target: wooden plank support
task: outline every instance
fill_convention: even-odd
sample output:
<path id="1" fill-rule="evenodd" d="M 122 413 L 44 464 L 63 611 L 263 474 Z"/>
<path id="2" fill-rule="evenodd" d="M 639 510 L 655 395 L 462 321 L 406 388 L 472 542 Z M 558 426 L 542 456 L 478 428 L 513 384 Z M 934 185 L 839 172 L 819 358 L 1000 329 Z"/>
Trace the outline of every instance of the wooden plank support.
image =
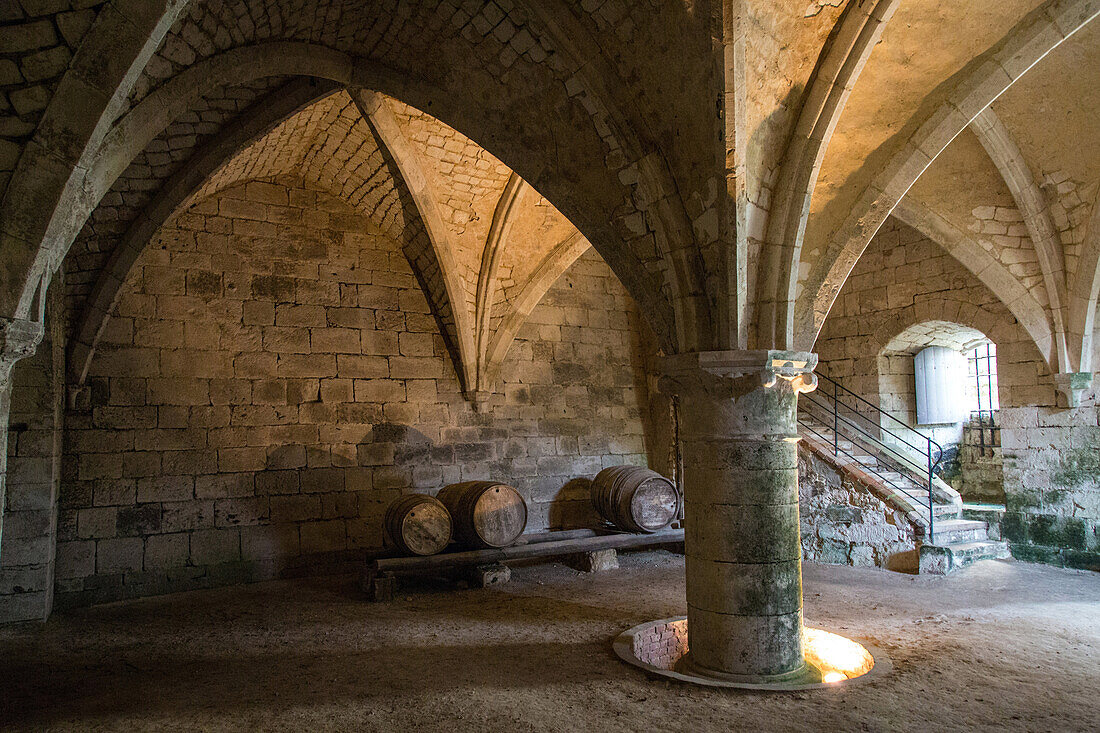
<path id="1" fill-rule="evenodd" d="M 387 602 L 392 600 L 396 592 L 396 577 L 390 572 L 379 572 L 373 568 L 369 568 L 362 577 L 361 588 L 372 602 Z"/>
<path id="2" fill-rule="evenodd" d="M 423 557 L 404 557 L 382 558 L 372 561 L 367 573 L 411 573 L 424 571 L 512 561 L 537 557 L 547 557 L 592 552 L 608 549 L 621 549 L 684 542 L 684 530 L 678 529 L 646 534 L 629 534 L 625 533 L 603 534 L 590 530 L 579 530 L 575 532 L 594 532 L 591 536 L 572 536 L 568 538 L 531 542 L 500 548 L 455 552 Z"/>

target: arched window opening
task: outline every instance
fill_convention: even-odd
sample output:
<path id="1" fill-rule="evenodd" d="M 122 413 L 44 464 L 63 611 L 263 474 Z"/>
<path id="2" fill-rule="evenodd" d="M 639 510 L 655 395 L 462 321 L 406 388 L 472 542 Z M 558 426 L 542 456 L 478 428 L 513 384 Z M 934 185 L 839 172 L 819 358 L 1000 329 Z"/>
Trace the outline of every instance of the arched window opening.
<path id="1" fill-rule="evenodd" d="M 993 415 L 999 408 L 998 386 L 996 352 L 996 345 L 988 341 L 971 350 L 967 356 L 969 378 L 973 386 L 972 397 L 970 401 L 972 414 L 976 412 L 979 417 L 985 416 L 992 419 Z"/>
<path id="2" fill-rule="evenodd" d="M 962 494 L 965 501 L 1003 503 L 1003 480 L 1001 468 L 998 384 L 995 344 L 982 332 L 970 327 L 945 321 L 928 321 L 908 327 L 891 339 L 879 356 L 879 401 L 883 410 L 938 443 L 945 450 L 936 473 Z"/>

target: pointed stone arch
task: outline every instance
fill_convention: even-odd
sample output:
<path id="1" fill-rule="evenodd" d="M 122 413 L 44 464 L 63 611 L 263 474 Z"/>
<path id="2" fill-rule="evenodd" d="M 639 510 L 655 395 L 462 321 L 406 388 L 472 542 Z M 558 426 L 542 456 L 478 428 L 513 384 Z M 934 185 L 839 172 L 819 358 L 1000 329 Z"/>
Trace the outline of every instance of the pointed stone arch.
<path id="1" fill-rule="evenodd" d="M 757 309 L 759 344 L 773 344 L 778 348 L 793 348 L 794 310 L 800 255 L 813 193 L 829 142 L 856 82 L 901 0 L 879 0 L 873 4 L 849 4 L 830 38 L 803 97 L 804 101 L 781 164 L 774 200 L 768 216 L 766 265 L 763 271 L 768 279 L 763 284 Z"/>
<path id="2" fill-rule="evenodd" d="M 218 136 L 200 149 L 176 174 L 169 178 L 128 229 L 98 277 L 86 304 L 75 325 L 68 362 L 70 380 L 77 385 L 83 384 L 100 337 L 128 274 L 153 235 L 184 204 L 209 176 L 240 151 L 298 111 L 339 89 L 334 83 L 298 78 L 284 86 L 273 95 L 250 107 L 233 123 Z"/>
<path id="3" fill-rule="evenodd" d="M 1079 361 L 1071 354 L 1066 335 L 1066 279 L 1064 249 L 1060 234 L 1053 221 L 1046 198 L 1034 178 L 1013 138 L 991 107 L 987 107 L 971 122 L 971 128 L 1000 173 L 1014 199 L 1027 227 L 1040 264 L 1049 301 L 1049 312 L 1055 339 L 1055 354 L 1057 371 L 1066 372 L 1077 371 L 1073 363 Z"/>
<path id="4" fill-rule="evenodd" d="M 833 235 L 823 256 L 813 267 L 806 280 L 802 282 L 795 309 L 795 344 L 797 348 L 808 348 L 814 343 L 824 320 L 849 273 L 878 229 L 924 170 L 971 121 L 1039 61 L 1100 14 L 1100 3 L 1095 0 L 1047 0 L 999 42 L 975 59 L 947 82 L 950 87 L 946 100 L 929 111 L 924 107 L 903 126 L 894 138 L 907 141 L 868 175 L 869 182 L 844 221 Z"/>
<path id="5" fill-rule="evenodd" d="M 1045 308 L 1010 272 L 972 239 L 934 212 L 907 197 L 894 209 L 893 216 L 923 234 L 941 247 L 975 276 L 1008 309 L 1029 335 L 1048 366 L 1056 359 L 1054 333 Z"/>
<path id="6" fill-rule="evenodd" d="M 592 245 L 577 231 L 556 246 L 537 266 L 515 300 L 513 309 L 493 334 L 487 350 L 485 367 L 489 385 L 495 381 L 510 347 L 522 325 L 550 288 Z"/>
<path id="7" fill-rule="evenodd" d="M 22 151 L 0 206 L 0 252 L 4 252 L 0 276 L 0 313 L 20 319 L 30 316 L 35 294 L 44 279 L 48 283 L 79 229 L 64 214 L 69 207 L 91 195 L 83 189 L 83 177 L 140 74 L 162 40 L 189 4 L 189 0 L 114 0 L 101 10 L 58 86 L 34 134 Z"/>
<path id="8" fill-rule="evenodd" d="M 186 15 L 188 0 L 154 3 L 114 0 L 107 10 L 136 6 L 130 18 L 113 15 L 122 30 L 97 22 L 84 44 L 97 48 L 100 66 L 105 58 L 124 64 L 117 75 L 112 68 L 98 77 L 97 97 L 105 100 L 98 113 L 69 89 L 77 74 L 95 71 L 77 64 L 62 80 L 57 104 L 81 112 L 60 141 L 78 141 L 79 153 L 59 161 L 56 156 L 45 160 L 56 181 L 39 169 L 34 186 L 50 189 L 45 195 L 7 196 L 17 211 L 5 216 L 5 247 L 11 291 L 27 291 L 2 312 L 26 311 L 36 282 L 56 269 L 86 219 L 142 140 L 211 84 L 261 75 L 312 75 L 347 86 L 373 88 L 428 111 L 456 129 L 467 130 L 527 180 L 533 182 L 589 234 L 671 350 L 710 343 L 709 316 L 691 224 L 661 151 L 634 131 L 636 115 L 624 114 L 613 85 L 590 72 L 592 59 L 571 58 L 576 51 L 559 24 L 571 14 L 558 12 L 555 24 L 537 3 L 526 13 L 539 40 L 528 54 L 514 42 L 526 63 L 540 64 L 541 88 L 553 91 L 556 112 L 536 127 L 519 131 L 501 123 L 502 104 L 472 105 L 452 88 L 471 75 L 485 74 L 482 57 L 472 52 L 456 62 L 462 74 L 410 73 L 398 50 L 395 64 L 357 56 L 323 45 L 275 39 L 212 52 L 162 81 L 142 75 L 147 62 Z M 532 146 L 560 140 L 579 152 L 554 156 L 558 164 L 575 167 L 574 176 L 561 174 L 549 155 L 531 156 Z M 529 93 L 524 76 L 499 77 L 485 78 L 498 86 L 500 100 Z M 7 193 L 18 192 L 29 166 L 20 166 Z M 375 17 L 368 8 L 353 19 L 368 25 Z M 567 63 L 541 65 L 549 50 Z M 48 222 L 36 230 L 17 223 L 32 219 Z M 108 45 L 123 45 L 121 58 Z M 132 94 L 140 76 L 141 94 Z"/>

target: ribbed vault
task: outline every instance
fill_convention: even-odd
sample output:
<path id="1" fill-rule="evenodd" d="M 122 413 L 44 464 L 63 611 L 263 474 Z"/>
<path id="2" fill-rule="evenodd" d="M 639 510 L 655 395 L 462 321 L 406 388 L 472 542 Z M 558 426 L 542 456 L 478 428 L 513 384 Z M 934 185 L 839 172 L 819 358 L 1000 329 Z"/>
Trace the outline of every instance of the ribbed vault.
<path id="1" fill-rule="evenodd" d="M 367 217 L 376 229 L 400 244 L 426 294 L 467 391 L 474 395 L 492 392 L 498 369 L 521 323 L 548 288 L 590 245 L 550 203 L 477 144 L 429 115 L 378 93 L 283 82 L 268 103 L 296 93 L 315 98 L 251 141 L 229 146 L 224 139 L 194 142 L 190 154 L 219 164 L 193 189 L 170 185 L 172 166 L 153 169 L 143 163 L 130 166 L 97 210 L 70 255 L 69 301 L 83 313 L 77 324 L 71 367 L 75 381 L 81 382 L 127 273 L 153 236 L 132 237 L 132 232 L 165 223 L 221 191 L 248 181 L 295 180 L 344 200 Z M 137 179 L 143 196 L 129 197 Z M 97 276 L 90 284 L 83 274 L 89 272 Z M 94 226 L 101 221 L 112 222 L 106 229 Z M 159 138 L 151 143 L 154 151 L 162 146 Z M 141 161 L 152 157 L 144 150 Z"/>

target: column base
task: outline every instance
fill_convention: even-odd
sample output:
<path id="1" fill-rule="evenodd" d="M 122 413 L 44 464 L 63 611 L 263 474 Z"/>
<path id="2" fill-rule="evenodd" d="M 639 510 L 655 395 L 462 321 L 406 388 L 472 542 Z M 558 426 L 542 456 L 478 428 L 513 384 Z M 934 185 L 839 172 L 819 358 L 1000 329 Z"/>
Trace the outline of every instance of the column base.
<path id="1" fill-rule="evenodd" d="M 693 676 L 742 685 L 765 685 L 781 683 L 787 683 L 803 685 L 808 684 L 822 683 L 821 673 L 804 662 L 802 667 L 786 673 L 770 675 L 746 674 L 738 674 L 725 672 L 707 667 L 696 662 L 689 651 L 680 660 L 676 665 L 674 670 L 686 676 Z"/>
<path id="2" fill-rule="evenodd" d="M 879 648 L 811 628 L 806 628 L 805 655 L 807 660 L 800 669 L 778 675 L 745 675 L 725 673 L 694 664 L 687 645 L 688 627 L 687 618 L 682 616 L 643 623 L 624 632 L 614 639 L 613 647 L 618 657 L 652 675 L 673 681 L 709 687 L 744 689 L 763 691 L 794 691 L 826 688 L 854 684 L 879 677 L 890 672 L 892 665 L 887 655 Z"/>

